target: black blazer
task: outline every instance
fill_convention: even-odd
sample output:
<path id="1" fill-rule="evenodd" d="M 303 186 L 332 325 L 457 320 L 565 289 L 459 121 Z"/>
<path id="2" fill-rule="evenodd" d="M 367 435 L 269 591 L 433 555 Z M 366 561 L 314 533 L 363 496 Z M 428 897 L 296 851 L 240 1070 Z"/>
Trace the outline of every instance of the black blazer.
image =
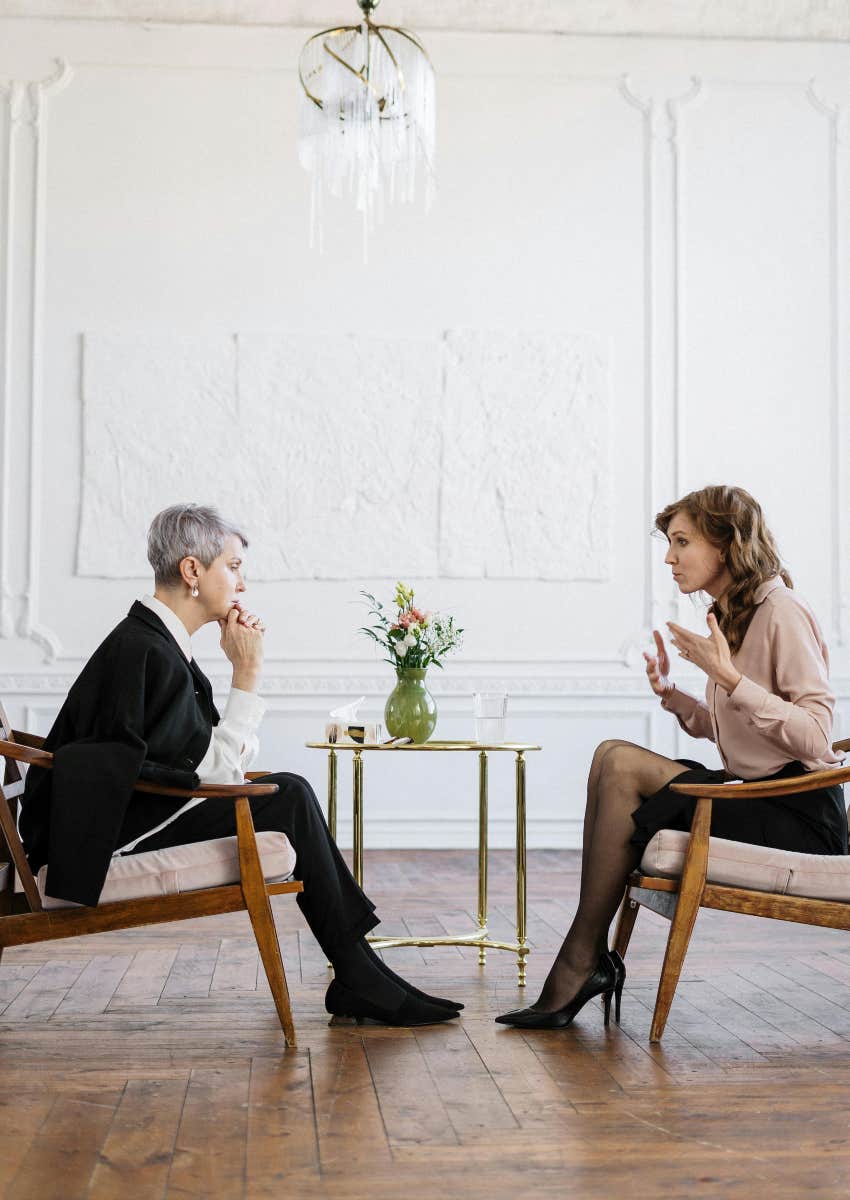
<path id="1" fill-rule="evenodd" d="M 185 802 L 181 799 L 134 792 L 134 783 L 141 777 L 168 786 L 191 788 L 199 785 L 195 770 L 209 747 L 212 727 L 219 722 L 209 682 L 194 662 L 190 663 L 157 615 L 137 601 L 127 616 L 99 646 L 72 687 L 43 745 L 55 755 L 53 771 L 30 767 L 27 776 L 19 827 L 32 871 L 48 863 L 46 891 L 50 896 L 89 905 L 98 901 L 114 850 L 161 823 Z"/>

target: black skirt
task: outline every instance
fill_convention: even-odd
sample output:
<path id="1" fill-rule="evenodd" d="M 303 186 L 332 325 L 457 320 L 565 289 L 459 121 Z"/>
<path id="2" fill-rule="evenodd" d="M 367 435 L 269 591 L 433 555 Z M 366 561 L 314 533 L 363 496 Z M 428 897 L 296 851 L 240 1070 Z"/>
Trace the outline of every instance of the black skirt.
<path id="1" fill-rule="evenodd" d="M 823 854 L 848 854 L 848 826 L 842 785 L 834 785 L 823 789 L 774 798 L 716 798 L 712 800 L 711 835 L 719 838 L 797 852 Z M 633 815 L 636 831 L 630 842 L 643 850 L 654 834 L 664 828 L 689 831 L 698 799 L 672 792 L 669 784 L 645 799 Z M 677 759 L 687 770 L 670 782 L 698 784 L 719 782 L 730 778 L 724 770 L 711 770 L 692 760 Z M 769 779 L 780 779 L 808 773 L 799 762 L 791 762 Z"/>

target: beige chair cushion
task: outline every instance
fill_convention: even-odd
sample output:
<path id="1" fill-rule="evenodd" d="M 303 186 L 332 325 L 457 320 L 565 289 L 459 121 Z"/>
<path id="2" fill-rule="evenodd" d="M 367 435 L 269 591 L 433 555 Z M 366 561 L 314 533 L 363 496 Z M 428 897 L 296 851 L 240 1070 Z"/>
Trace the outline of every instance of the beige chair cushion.
<path id="1" fill-rule="evenodd" d="M 733 887 L 826 900 L 850 901 L 850 856 L 808 854 L 785 851 L 712 837 L 709 841 L 708 882 Z M 673 878 L 681 876 L 689 833 L 663 829 L 653 836 L 646 848 L 640 868 L 645 874 Z"/>
<path id="2" fill-rule="evenodd" d="M 238 882 L 240 877 L 237 838 L 233 836 L 113 858 L 99 903 L 189 892 Z M 295 868 L 295 852 L 286 836 L 278 832 L 260 832 L 255 835 L 265 879 L 270 882 L 288 877 Z M 47 897 L 44 892 L 47 867 L 43 866 L 35 878 L 45 908 L 71 907 L 70 902 Z"/>

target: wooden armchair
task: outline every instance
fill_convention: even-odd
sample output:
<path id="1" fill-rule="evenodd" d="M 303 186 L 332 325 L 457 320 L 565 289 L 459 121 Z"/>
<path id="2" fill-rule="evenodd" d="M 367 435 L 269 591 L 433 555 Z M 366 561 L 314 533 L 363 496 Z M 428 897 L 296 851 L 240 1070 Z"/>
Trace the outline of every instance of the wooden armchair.
<path id="1" fill-rule="evenodd" d="M 725 798 L 774 797 L 813 790 L 850 781 L 850 766 L 775 781 L 729 784 L 671 784 L 672 791 L 699 798 L 689 833 L 662 831 L 651 840 L 638 870 L 629 879 L 615 934 L 614 949 L 624 957 L 641 905 L 661 915 L 671 922 L 650 1034 L 650 1042 L 661 1041 L 698 911 L 702 907 L 850 930 L 850 857 L 798 854 L 709 837 L 713 797 Z M 850 750 L 850 739 L 833 744 L 837 752 Z"/>
<path id="2" fill-rule="evenodd" d="M 157 894 L 137 895 L 145 889 L 144 860 L 168 855 L 171 849 L 112 860 L 118 864 L 131 864 L 135 879 L 122 885 L 134 898 L 120 898 L 122 880 L 107 882 L 101 902 L 95 907 L 75 905 L 60 907 L 46 900 L 29 866 L 17 830 L 17 805 L 24 786 L 19 764 L 25 763 L 52 770 L 53 756 L 42 749 L 43 738 L 12 730 L 0 705 L 0 755 L 5 761 L 5 778 L 0 790 L 0 958 L 5 947 L 247 909 L 287 1045 L 297 1045 L 283 963 L 269 897 L 275 895 L 301 892 L 301 881 L 267 882 L 267 876 L 289 875 L 295 856 L 283 834 L 255 833 L 248 797 L 273 794 L 278 790 L 276 784 L 209 785 L 200 791 L 163 788 L 139 781 L 136 790 L 179 798 L 232 796 L 236 809 L 237 839 L 219 839 L 183 848 L 183 860 L 155 876 Z M 204 878 L 216 877 L 215 886 L 191 886 Z M 178 891 L 180 872 L 192 890 Z M 198 848 L 206 848 L 206 862 L 192 861 L 199 858 Z M 15 890 L 16 873 L 23 891 Z M 104 899 L 110 892 L 119 898 Z"/>

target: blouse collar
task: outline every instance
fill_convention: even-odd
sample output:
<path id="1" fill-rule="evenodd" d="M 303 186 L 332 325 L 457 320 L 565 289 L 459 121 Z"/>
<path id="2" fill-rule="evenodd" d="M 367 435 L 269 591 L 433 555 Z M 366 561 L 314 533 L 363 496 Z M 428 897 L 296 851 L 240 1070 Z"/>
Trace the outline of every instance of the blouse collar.
<path id="1" fill-rule="evenodd" d="M 776 576 L 762 583 L 756 590 L 754 596 L 754 604 L 758 605 L 773 591 L 780 588 L 784 589 L 786 586 L 781 577 Z"/>
<path id="2" fill-rule="evenodd" d="M 163 602 L 154 596 L 144 595 L 139 602 L 153 612 L 163 623 L 188 661 L 191 662 L 193 657 L 190 636 L 182 620 Z"/>

